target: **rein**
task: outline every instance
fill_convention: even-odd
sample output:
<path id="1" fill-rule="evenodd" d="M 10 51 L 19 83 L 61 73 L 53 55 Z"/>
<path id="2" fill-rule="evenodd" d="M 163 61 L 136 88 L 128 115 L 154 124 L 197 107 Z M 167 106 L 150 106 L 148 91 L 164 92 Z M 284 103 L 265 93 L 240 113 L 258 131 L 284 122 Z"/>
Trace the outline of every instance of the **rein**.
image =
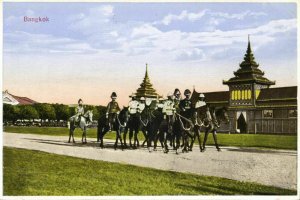
<path id="1" fill-rule="evenodd" d="M 188 122 L 192 124 L 192 121 L 188 119 L 177 113 L 175 113 L 179 116 L 179 120 L 181 124 L 183 129 L 186 131 L 190 131 L 192 127 L 191 125 L 189 128 L 185 128 L 183 123 L 181 119 L 182 118 L 186 120 Z"/>
<path id="2" fill-rule="evenodd" d="M 145 122 L 141 119 L 141 115 L 140 114 L 139 118 L 144 127 L 146 127 L 148 124 L 149 120 L 148 119 L 146 123 L 143 123 Z"/>
<path id="3" fill-rule="evenodd" d="M 192 123 L 192 121 L 185 117 L 177 113 L 174 113 L 180 117 L 178 118 L 183 118 L 185 120 L 190 123 Z"/>
<path id="4" fill-rule="evenodd" d="M 122 125 L 119 119 L 119 115 L 117 115 L 117 119 L 119 124 L 122 128 L 126 127 L 126 123 L 124 121 L 124 125 Z"/>

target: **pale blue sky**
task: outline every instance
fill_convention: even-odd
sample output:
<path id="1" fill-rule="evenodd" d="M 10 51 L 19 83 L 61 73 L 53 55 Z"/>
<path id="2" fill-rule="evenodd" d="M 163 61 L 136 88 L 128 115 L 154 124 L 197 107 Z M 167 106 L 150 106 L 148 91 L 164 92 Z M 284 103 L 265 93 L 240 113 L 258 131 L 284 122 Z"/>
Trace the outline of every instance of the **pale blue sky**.
<path id="1" fill-rule="evenodd" d="M 261 68 L 269 79 L 276 80 L 276 86 L 297 85 L 297 79 L 297 29 L 296 16 L 297 12 L 295 3 L 4 3 L 4 54 L 3 87 L 15 95 L 28 96 L 40 102 L 76 103 L 78 98 L 83 98 L 87 103 L 96 104 L 106 104 L 112 91 L 116 91 L 119 95 L 121 103 L 125 105 L 128 100 L 128 95 L 137 89 L 144 75 L 145 63 L 149 63 L 149 73 L 154 86 L 160 94 L 164 95 L 178 87 L 183 90 L 195 86 L 198 91 L 211 91 L 228 90 L 227 86 L 222 86 L 222 80 L 233 76 L 233 71 L 238 70 L 238 65 L 242 60 L 247 46 L 247 35 L 250 34 L 255 57 Z M 24 22 L 24 16 L 33 17 L 48 17 L 50 21 L 46 23 L 32 23 Z"/>

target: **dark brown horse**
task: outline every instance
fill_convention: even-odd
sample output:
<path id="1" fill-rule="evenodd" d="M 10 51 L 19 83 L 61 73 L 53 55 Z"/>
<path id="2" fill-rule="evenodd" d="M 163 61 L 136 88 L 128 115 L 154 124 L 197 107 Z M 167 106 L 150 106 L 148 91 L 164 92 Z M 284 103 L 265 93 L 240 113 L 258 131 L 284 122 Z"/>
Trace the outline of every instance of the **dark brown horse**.
<path id="1" fill-rule="evenodd" d="M 203 143 L 203 147 L 202 152 L 206 151 L 205 150 L 205 147 L 209 132 L 210 133 L 214 134 L 213 135 L 215 145 L 218 151 L 220 151 L 221 150 L 218 144 L 217 139 L 217 131 L 221 122 L 229 123 L 229 117 L 227 111 L 228 110 L 224 107 L 216 109 L 217 108 L 212 107 L 210 108 L 208 108 L 210 112 L 211 116 L 211 118 L 206 117 L 204 120 L 204 129 L 205 134 Z"/>

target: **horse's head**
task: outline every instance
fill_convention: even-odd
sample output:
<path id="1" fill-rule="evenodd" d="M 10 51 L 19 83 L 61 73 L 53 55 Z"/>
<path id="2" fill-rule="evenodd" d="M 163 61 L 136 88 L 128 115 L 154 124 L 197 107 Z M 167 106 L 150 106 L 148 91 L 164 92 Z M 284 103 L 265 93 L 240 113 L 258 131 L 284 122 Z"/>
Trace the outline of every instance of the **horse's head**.
<path id="1" fill-rule="evenodd" d="M 224 121 L 225 123 L 229 123 L 229 116 L 227 110 L 227 108 L 223 107 L 217 110 L 216 111 L 216 117 L 219 119 L 217 120 Z"/>
<path id="2" fill-rule="evenodd" d="M 92 110 L 88 110 L 84 115 L 84 117 L 88 118 L 90 122 L 91 121 L 92 122 L 93 121 L 92 117 L 93 119 L 93 114 Z"/>
<path id="3" fill-rule="evenodd" d="M 127 123 L 129 120 L 129 115 L 130 117 L 128 107 L 126 107 L 124 106 L 122 110 L 121 110 L 119 114 L 119 118 L 123 123 Z"/>

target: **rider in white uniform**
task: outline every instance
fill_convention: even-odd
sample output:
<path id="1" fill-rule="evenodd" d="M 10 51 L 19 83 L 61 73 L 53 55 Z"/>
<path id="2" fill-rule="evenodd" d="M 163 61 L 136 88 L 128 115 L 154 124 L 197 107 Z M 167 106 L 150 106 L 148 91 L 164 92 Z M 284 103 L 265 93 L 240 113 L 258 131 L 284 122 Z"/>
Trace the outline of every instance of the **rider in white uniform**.
<path id="1" fill-rule="evenodd" d="M 85 115 L 84 114 L 84 110 L 83 103 L 82 99 L 79 99 L 78 101 L 78 105 L 75 109 L 75 118 L 76 122 L 80 122 L 81 118 L 81 116 Z"/>
<path id="2" fill-rule="evenodd" d="M 131 96 L 132 98 L 131 102 L 130 100 L 128 107 L 130 108 L 128 108 L 130 115 L 136 114 L 138 111 L 139 102 L 136 100 L 136 96 L 134 94 Z"/>
<path id="3" fill-rule="evenodd" d="M 161 96 L 159 99 L 158 105 L 157 103 L 157 108 L 161 108 L 162 109 L 164 105 L 164 100 Z"/>
<path id="4" fill-rule="evenodd" d="M 173 121 L 173 117 L 176 111 L 175 107 L 174 98 L 173 94 L 171 93 L 170 93 L 166 96 L 168 96 L 168 99 L 164 102 L 163 107 L 163 111 L 162 111 L 164 115 L 164 119 L 168 118 L 166 119 L 168 120 L 166 121 L 171 122 L 172 119 Z"/>
<path id="5" fill-rule="evenodd" d="M 204 100 L 205 97 L 204 94 L 201 93 L 199 96 L 199 99 L 196 103 L 195 108 L 198 108 L 206 105 L 205 101 Z"/>
<path id="6" fill-rule="evenodd" d="M 138 113 L 142 113 L 143 109 L 144 111 L 145 105 L 145 99 L 146 98 L 142 97 L 141 96 L 140 101 L 138 105 L 138 108 L 137 109 Z"/>

